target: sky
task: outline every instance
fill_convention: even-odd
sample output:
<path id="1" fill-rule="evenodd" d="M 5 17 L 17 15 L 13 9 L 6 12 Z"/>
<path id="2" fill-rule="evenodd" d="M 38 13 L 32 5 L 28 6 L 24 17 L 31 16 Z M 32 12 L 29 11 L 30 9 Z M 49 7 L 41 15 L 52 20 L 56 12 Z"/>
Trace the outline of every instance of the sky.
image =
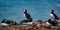
<path id="1" fill-rule="evenodd" d="M 30 13 L 30 14 L 33 19 L 33 21 L 39 20 L 40 19 L 44 21 L 48 20 L 49 18 L 50 20 L 50 13 L 52 9 L 54 9 L 56 14 L 60 17 L 60 0 L 0 0 L 0 22 L 4 19 L 13 20 L 19 22 L 25 19 L 25 17 L 23 15 L 23 10 L 24 8 L 27 9 L 28 13 Z"/>

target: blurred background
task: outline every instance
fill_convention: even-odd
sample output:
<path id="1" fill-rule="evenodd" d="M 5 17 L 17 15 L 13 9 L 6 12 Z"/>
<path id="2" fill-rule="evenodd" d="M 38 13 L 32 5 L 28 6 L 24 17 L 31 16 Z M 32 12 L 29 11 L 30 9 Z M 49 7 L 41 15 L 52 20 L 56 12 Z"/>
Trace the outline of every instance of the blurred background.
<path id="1" fill-rule="evenodd" d="M 50 15 L 51 10 L 54 9 L 55 10 L 55 14 L 59 17 L 60 17 L 60 0 L 0 0 L 0 22 L 4 19 L 14 20 L 15 21 L 19 22 L 24 19 L 26 18 L 23 16 L 23 10 L 24 8 L 27 9 L 27 10 L 30 14 L 33 19 L 33 21 L 35 21 L 39 19 L 43 20 L 44 21 L 45 21 L 51 18 Z"/>

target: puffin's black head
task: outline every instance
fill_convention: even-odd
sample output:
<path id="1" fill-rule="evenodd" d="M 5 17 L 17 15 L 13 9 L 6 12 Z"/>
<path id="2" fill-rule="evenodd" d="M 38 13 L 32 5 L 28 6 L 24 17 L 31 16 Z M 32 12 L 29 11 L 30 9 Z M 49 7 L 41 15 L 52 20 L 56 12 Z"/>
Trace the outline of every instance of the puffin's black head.
<path id="1" fill-rule="evenodd" d="M 52 10 L 51 12 L 53 15 L 54 11 L 54 10 Z"/>
<path id="2" fill-rule="evenodd" d="M 1 23 L 7 22 L 7 19 L 4 19 Z"/>
<path id="3" fill-rule="evenodd" d="M 48 19 L 48 22 L 52 21 L 50 20 L 52 19 Z"/>
<path id="4" fill-rule="evenodd" d="M 24 9 L 24 13 L 27 13 L 27 11 L 28 10 Z"/>

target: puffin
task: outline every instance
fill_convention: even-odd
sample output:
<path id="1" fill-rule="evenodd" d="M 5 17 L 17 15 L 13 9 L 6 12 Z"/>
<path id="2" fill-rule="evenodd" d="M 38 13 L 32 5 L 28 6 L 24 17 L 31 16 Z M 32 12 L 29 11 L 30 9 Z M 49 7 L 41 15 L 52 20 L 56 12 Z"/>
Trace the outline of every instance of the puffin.
<path id="1" fill-rule="evenodd" d="M 52 10 L 50 15 L 53 20 L 59 20 L 59 18 L 54 12 L 54 10 Z"/>
<path id="2" fill-rule="evenodd" d="M 24 23 L 31 22 L 33 21 L 30 14 L 28 13 L 26 9 L 24 9 L 23 12 L 23 14 L 26 19 L 27 20 L 23 20 L 20 22 L 26 22 Z"/>
<path id="3" fill-rule="evenodd" d="M 2 21 L 0 25 L 3 26 L 8 26 L 13 24 L 14 22 L 14 25 L 18 24 L 14 21 L 5 19 L 3 20 Z"/>
<path id="4" fill-rule="evenodd" d="M 2 21 L 0 25 L 3 26 L 9 26 L 9 24 L 7 24 L 7 19 L 6 19 L 2 20 Z"/>
<path id="5" fill-rule="evenodd" d="M 55 22 L 50 19 L 46 22 L 48 25 L 56 26 L 57 25 L 57 21 Z"/>

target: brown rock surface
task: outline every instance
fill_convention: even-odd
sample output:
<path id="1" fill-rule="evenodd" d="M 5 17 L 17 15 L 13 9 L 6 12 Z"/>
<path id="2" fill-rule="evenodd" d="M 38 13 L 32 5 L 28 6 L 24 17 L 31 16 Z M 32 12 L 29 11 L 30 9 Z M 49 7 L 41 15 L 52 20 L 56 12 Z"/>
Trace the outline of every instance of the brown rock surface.
<path id="1" fill-rule="evenodd" d="M 45 23 L 41 22 L 43 23 L 37 22 L 32 23 L 34 24 L 23 24 L 13 25 L 5 27 L 4 26 L 0 26 L 0 30 L 60 30 L 60 24 L 59 26 L 60 23 L 57 24 L 59 25 L 55 26 L 50 26 L 42 25 Z"/>

